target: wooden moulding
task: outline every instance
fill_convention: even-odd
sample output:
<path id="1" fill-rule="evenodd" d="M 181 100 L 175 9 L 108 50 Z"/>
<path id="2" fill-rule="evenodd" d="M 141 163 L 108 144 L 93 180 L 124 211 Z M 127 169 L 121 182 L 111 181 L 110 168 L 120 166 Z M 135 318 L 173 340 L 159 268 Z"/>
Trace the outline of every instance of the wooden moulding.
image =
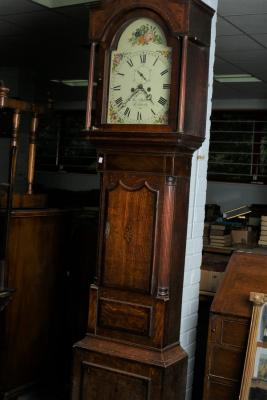
<path id="1" fill-rule="evenodd" d="M 115 341 L 111 341 L 102 337 L 97 337 L 89 335 L 82 340 L 74 345 L 74 348 L 87 350 L 88 351 L 95 351 L 108 356 L 114 356 L 125 359 L 140 362 L 144 364 L 152 365 L 165 368 L 174 364 L 183 359 L 187 359 L 187 353 L 176 343 L 160 351 L 150 348 L 144 348 L 126 343 Z"/>

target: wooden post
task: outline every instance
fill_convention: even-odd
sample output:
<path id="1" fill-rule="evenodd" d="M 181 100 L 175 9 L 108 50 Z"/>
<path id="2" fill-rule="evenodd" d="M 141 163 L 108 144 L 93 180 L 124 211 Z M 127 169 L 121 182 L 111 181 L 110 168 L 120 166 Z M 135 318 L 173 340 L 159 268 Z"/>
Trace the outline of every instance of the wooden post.
<path id="1" fill-rule="evenodd" d="M 29 194 L 33 194 L 33 185 L 35 170 L 36 149 L 37 128 L 38 126 L 38 117 L 37 113 L 33 113 L 31 124 L 29 142 L 28 164 L 27 178 L 28 182 L 28 186 L 27 193 Z"/>
<path id="2" fill-rule="evenodd" d="M 87 98 L 86 118 L 85 129 L 88 131 L 91 127 L 92 112 L 93 102 L 93 94 L 94 76 L 95 60 L 95 56 L 96 42 L 92 42 L 90 50 L 89 69 L 88 85 Z"/>

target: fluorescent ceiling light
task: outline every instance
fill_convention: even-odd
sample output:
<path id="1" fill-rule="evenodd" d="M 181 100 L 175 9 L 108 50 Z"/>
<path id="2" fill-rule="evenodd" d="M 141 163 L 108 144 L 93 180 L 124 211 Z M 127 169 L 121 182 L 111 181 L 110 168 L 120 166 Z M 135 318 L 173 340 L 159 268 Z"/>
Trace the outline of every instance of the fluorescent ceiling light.
<path id="1" fill-rule="evenodd" d="M 51 82 L 64 84 L 65 85 L 73 87 L 84 87 L 88 85 L 88 80 L 77 80 L 79 79 L 73 80 L 59 80 L 53 79 L 55 80 L 51 80 Z"/>
<path id="2" fill-rule="evenodd" d="M 70 6 L 76 5 L 83 4 L 95 3 L 95 0 L 31 0 L 32 2 L 37 3 L 46 7 L 51 8 L 61 7 Z"/>
<path id="3" fill-rule="evenodd" d="M 246 83 L 255 82 L 259 82 L 261 81 L 257 78 L 249 74 L 216 74 L 215 73 L 214 78 L 217 82 L 226 83 Z"/>

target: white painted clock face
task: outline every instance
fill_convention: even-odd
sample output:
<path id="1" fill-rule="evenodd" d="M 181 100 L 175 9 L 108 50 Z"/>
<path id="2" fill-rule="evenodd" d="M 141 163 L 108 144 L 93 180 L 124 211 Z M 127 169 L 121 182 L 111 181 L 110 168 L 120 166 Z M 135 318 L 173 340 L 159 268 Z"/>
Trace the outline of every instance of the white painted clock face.
<path id="1" fill-rule="evenodd" d="M 113 51 L 111 55 L 111 61 L 109 87 L 107 123 L 114 124 L 168 124 L 168 118 L 171 78 L 171 49 L 165 45 L 166 41 L 160 28 L 152 21 L 148 19 L 139 19 L 129 26 L 124 32 L 119 43 L 117 51 Z"/>

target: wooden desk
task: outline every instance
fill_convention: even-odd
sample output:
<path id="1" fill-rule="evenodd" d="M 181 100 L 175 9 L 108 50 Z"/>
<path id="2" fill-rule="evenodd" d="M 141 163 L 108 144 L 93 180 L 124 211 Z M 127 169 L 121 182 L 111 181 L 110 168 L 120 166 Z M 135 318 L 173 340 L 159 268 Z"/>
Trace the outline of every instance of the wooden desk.
<path id="1" fill-rule="evenodd" d="M 205 295 L 214 295 L 217 291 L 224 277 L 224 274 L 228 263 L 233 252 L 238 251 L 244 251 L 248 253 L 267 255 L 267 248 L 262 247 L 242 248 L 236 246 L 228 247 L 220 247 L 204 246 L 203 251 L 201 269 L 200 294 Z"/>

